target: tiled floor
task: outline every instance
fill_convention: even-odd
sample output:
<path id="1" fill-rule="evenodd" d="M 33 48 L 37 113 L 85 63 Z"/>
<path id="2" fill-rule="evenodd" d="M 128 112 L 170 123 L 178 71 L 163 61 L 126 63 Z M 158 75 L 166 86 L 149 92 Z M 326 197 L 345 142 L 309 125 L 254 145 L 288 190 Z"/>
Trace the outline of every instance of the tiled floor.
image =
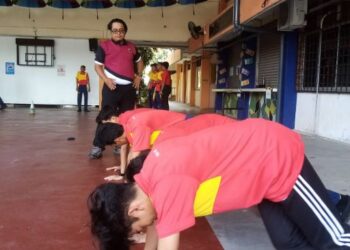
<path id="1" fill-rule="evenodd" d="M 109 147 L 104 153 L 104 158 L 97 160 L 89 160 L 87 156 L 91 143 L 95 127 L 94 120 L 97 112 L 81 113 L 68 109 L 37 109 L 35 115 L 30 115 L 27 109 L 10 109 L 0 112 L 0 249 L 9 250 L 55 250 L 94 249 L 88 226 L 89 222 L 86 206 L 86 199 L 90 191 L 98 184 L 103 182 L 103 177 L 107 174 L 103 168 L 115 165 L 117 160 Z M 216 238 L 205 218 L 199 220 L 196 226 L 182 234 L 181 248 L 186 250 L 195 249 L 208 250 L 225 249 L 234 250 L 273 249 L 258 214 L 254 209 L 227 213 L 210 217 L 209 222 L 216 234 Z M 322 139 L 318 137 L 304 136 L 308 156 L 324 181 L 327 187 L 345 193 L 350 193 L 350 145 Z M 193 113 L 199 113 L 198 109 L 172 104 L 172 109 Z M 75 137 L 75 141 L 68 141 L 67 137 Z M 141 244 L 134 249 L 143 249 Z"/>
<path id="2" fill-rule="evenodd" d="M 0 112 L 0 246 L 0 250 L 82 250 L 95 249 L 89 231 L 89 220 L 86 202 L 87 196 L 95 186 L 103 182 L 103 177 L 107 175 L 104 168 L 115 165 L 117 158 L 112 153 L 112 148 L 107 148 L 101 160 L 89 160 L 87 155 L 90 148 L 95 127 L 94 120 L 98 112 L 78 113 L 74 110 L 64 109 L 60 110 L 52 109 L 37 109 L 35 115 L 29 114 L 28 109 L 9 109 Z M 206 220 L 202 218 L 195 227 L 185 232 L 182 236 L 181 249 L 191 250 L 196 249 L 221 250 L 222 248 Z M 75 141 L 68 141 L 67 137 L 75 137 Z M 134 249 L 142 249 L 142 246 L 138 246 Z"/>

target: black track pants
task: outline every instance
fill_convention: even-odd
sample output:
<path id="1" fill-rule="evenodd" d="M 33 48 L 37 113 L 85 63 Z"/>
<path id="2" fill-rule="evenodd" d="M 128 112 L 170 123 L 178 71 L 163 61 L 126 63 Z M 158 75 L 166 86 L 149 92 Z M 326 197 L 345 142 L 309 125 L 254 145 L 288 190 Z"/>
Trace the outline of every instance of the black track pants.
<path id="1" fill-rule="evenodd" d="M 258 206 L 260 212 L 269 235 L 275 247 L 282 250 L 296 249 L 305 250 L 312 250 L 350 249 L 350 233 L 349 226 L 341 222 L 339 214 L 330 199 L 327 191 L 306 157 L 305 158 L 303 168 L 297 180 L 289 197 L 283 202 L 275 203 L 265 200 Z"/>

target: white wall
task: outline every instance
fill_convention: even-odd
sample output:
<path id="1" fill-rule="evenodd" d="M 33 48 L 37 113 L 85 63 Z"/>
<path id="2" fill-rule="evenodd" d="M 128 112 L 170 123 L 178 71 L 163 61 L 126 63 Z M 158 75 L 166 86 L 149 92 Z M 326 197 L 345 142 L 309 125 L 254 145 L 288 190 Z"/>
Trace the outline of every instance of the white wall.
<path id="1" fill-rule="evenodd" d="M 313 134 L 347 143 L 350 143 L 350 109 L 349 111 L 350 103 L 350 95 L 342 94 L 318 94 L 316 99 L 316 94 L 304 93 L 299 93 L 297 97 L 297 103 L 296 116 L 295 129 L 304 132 Z"/>
<path id="2" fill-rule="evenodd" d="M 21 66 L 16 65 L 16 48 L 15 37 L 0 37 L 0 95 L 6 103 L 28 104 L 32 101 L 36 104 L 43 104 L 76 105 L 77 94 L 75 88 L 75 76 L 77 72 L 82 64 L 86 65 L 87 71 L 90 75 L 91 91 L 89 94 L 89 105 L 98 105 L 98 77 L 94 70 L 94 53 L 89 51 L 89 44 L 87 39 L 55 39 L 55 56 L 54 67 L 43 67 Z M 15 75 L 6 75 L 5 62 L 15 62 Z M 57 65 L 63 65 L 65 69 L 65 76 L 59 76 L 57 72 Z"/>

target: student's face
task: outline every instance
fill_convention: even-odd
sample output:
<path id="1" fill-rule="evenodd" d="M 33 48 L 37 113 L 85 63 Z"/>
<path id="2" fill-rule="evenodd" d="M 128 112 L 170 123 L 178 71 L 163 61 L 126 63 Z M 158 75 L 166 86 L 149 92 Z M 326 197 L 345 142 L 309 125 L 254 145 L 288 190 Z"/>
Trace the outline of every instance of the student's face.
<path id="1" fill-rule="evenodd" d="M 125 28 L 122 24 L 118 22 L 114 22 L 112 25 L 111 33 L 112 35 L 112 40 L 116 41 L 120 41 L 124 39 L 125 37 L 125 32 L 126 34 Z"/>
<path id="2" fill-rule="evenodd" d="M 136 217 L 134 218 L 138 219 L 136 221 L 132 223 L 131 228 L 131 234 L 135 234 L 141 232 L 146 232 L 147 227 L 153 224 L 155 220 L 155 214 L 153 206 L 152 206 L 150 202 L 145 208 L 138 212 L 138 213 Z"/>
<path id="3" fill-rule="evenodd" d="M 127 144 L 128 142 L 125 132 L 124 131 L 123 135 L 115 139 L 114 142 L 117 143 L 115 144 L 119 146 Z"/>
<path id="4" fill-rule="evenodd" d="M 85 67 L 82 67 L 80 68 L 81 72 L 85 72 Z"/>

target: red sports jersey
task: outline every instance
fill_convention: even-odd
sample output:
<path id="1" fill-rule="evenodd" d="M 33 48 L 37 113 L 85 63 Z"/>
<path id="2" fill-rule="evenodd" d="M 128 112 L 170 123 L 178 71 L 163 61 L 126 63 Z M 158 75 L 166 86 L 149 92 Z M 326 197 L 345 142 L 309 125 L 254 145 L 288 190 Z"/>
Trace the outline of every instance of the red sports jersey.
<path id="1" fill-rule="evenodd" d="M 304 158 L 304 145 L 299 134 L 277 123 L 261 119 L 248 119 L 201 130 L 190 135 L 169 139 L 155 145 L 146 160 L 140 173 L 135 176 L 135 181 L 150 198 L 156 210 L 157 216 L 156 226 L 159 237 L 162 238 L 181 231 L 192 226 L 195 222 L 195 217 L 232 210 L 246 208 L 257 204 L 266 199 L 277 202 L 282 201 L 288 197 L 301 170 Z"/>

